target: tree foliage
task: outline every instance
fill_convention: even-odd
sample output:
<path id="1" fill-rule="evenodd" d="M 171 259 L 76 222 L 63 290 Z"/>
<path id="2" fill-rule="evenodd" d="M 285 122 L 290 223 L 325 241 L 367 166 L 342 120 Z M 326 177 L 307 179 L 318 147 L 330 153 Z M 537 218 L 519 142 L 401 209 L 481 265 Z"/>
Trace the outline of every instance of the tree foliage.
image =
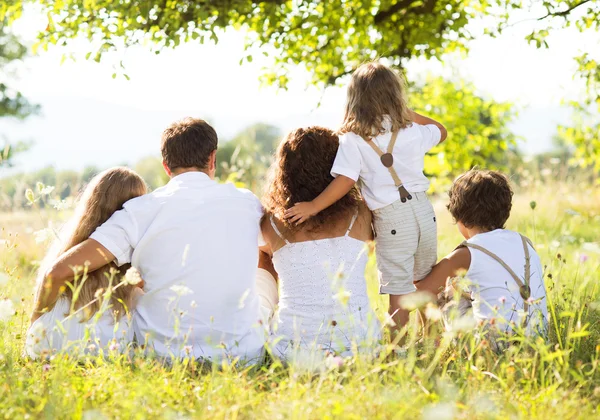
<path id="1" fill-rule="evenodd" d="M 238 182 L 255 191 L 259 190 L 271 162 L 271 158 L 281 138 L 281 133 L 279 128 L 267 124 L 257 123 L 245 129 L 230 140 L 220 143 L 217 153 L 217 176 L 223 181 Z"/>
<path id="2" fill-rule="evenodd" d="M 0 118 L 11 117 L 19 119 L 23 119 L 37 111 L 38 107 L 32 104 L 19 92 L 9 86 L 9 79 L 13 72 L 12 65 L 17 61 L 21 60 L 27 52 L 26 47 L 20 43 L 18 39 L 7 31 L 6 20 L 0 19 Z M 9 165 L 14 154 L 27 149 L 27 143 L 21 142 L 11 146 L 8 142 L 8 138 L 2 133 L 0 133 L 0 142 L 5 143 L 0 145 L 0 166 Z"/>
<path id="3" fill-rule="evenodd" d="M 268 0 L 262 1 L 240 0 L 219 0 L 210 2 L 195 0 L 35 0 L 48 15 L 48 27 L 40 36 L 41 45 L 66 44 L 79 35 L 94 39 L 100 47 L 86 56 L 99 61 L 103 53 L 122 45 L 148 44 L 157 52 L 166 47 L 174 47 L 183 42 L 217 41 L 221 30 L 230 27 L 248 30 L 248 46 L 269 47 L 260 49 L 261 53 L 271 56 L 272 64 L 264 75 L 266 81 L 284 86 L 287 82 L 287 69 L 292 63 L 306 66 L 316 84 L 331 84 L 366 60 L 383 57 L 397 65 L 402 65 L 412 57 L 439 57 L 446 52 L 466 48 L 472 36 L 466 25 L 473 19 L 493 15 L 488 32 L 496 35 L 515 23 L 510 20 L 511 10 L 531 11 L 540 25 L 526 39 L 540 47 L 547 46 L 546 39 L 553 30 L 573 25 L 582 31 L 599 29 L 600 0 L 342 0 L 328 1 L 310 0 L 300 1 Z M 0 17 L 19 18 L 25 0 L 11 0 L 0 5 Z M 245 59 L 252 60 L 250 53 Z"/>
<path id="4" fill-rule="evenodd" d="M 103 53 L 121 45 L 150 44 L 155 51 L 190 41 L 202 43 L 208 39 L 216 42 L 221 29 L 229 27 L 246 29 L 249 33 L 248 46 L 269 47 L 274 48 L 261 48 L 261 53 L 272 56 L 273 65 L 265 76 L 266 81 L 284 86 L 287 82 L 286 70 L 290 64 L 301 64 L 305 66 L 317 84 L 331 84 L 365 60 L 383 56 L 398 65 L 414 56 L 437 57 L 447 51 L 463 48 L 470 36 L 465 27 L 468 21 L 478 15 L 486 6 L 478 6 L 470 0 L 381 0 L 293 1 L 273 0 L 269 1 L 221 0 L 208 2 L 196 0 L 37 0 L 49 17 L 48 29 L 40 34 L 41 45 L 68 43 L 79 34 L 97 41 L 99 48 L 89 53 L 88 58 L 99 60 Z M 13 18 L 20 16 L 23 0 L 13 0 L 0 8 L 0 13 Z M 249 55 L 245 59 L 251 61 L 253 56 Z"/>
<path id="5" fill-rule="evenodd" d="M 516 155 L 516 139 L 509 126 L 516 116 L 513 105 L 509 103 L 496 102 L 478 95 L 473 85 L 462 80 L 452 81 L 437 77 L 429 77 L 423 83 L 418 83 L 411 87 L 410 105 L 415 109 L 441 121 L 448 128 L 449 136 L 444 143 L 436 147 L 426 156 L 425 167 L 427 175 L 435 179 L 433 185 L 435 189 L 442 186 L 455 176 L 475 166 L 506 170 L 510 159 Z"/>

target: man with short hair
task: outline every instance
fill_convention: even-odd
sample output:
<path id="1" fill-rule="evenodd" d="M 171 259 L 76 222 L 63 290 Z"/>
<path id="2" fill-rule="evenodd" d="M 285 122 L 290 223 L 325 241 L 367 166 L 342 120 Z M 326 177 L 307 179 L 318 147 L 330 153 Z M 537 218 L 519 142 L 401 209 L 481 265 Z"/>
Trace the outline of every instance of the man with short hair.
<path id="1" fill-rule="evenodd" d="M 160 356 L 189 357 L 219 360 L 225 357 L 252 360 L 261 357 L 265 336 L 264 328 L 260 328 L 260 303 L 255 280 L 258 260 L 259 226 L 262 210 L 260 202 L 250 191 L 237 189 L 231 184 L 220 184 L 215 181 L 217 138 L 215 130 L 204 120 L 188 118 L 170 125 L 163 133 L 161 148 L 164 168 L 171 179 L 167 185 L 147 195 L 130 200 L 84 242 L 59 258 L 45 276 L 55 284 L 63 284 L 74 276 L 72 267 L 88 264 L 90 272 L 114 260 L 119 266 L 129 263 L 139 271 L 144 281 L 145 294 L 137 303 L 134 320 L 136 339 Z M 48 307 L 53 302 L 43 302 Z"/>

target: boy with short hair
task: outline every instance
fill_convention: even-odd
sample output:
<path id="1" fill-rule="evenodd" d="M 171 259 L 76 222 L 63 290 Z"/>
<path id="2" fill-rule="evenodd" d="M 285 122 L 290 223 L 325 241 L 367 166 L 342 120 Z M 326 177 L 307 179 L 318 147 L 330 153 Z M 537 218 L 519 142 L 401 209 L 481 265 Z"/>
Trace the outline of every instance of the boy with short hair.
<path id="1" fill-rule="evenodd" d="M 439 262 L 425 279 L 415 284 L 418 289 L 438 294 L 446 285 L 446 281 L 465 271 L 469 283 L 465 290 L 471 302 L 475 320 L 495 324 L 500 331 L 511 332 L 520 324 L 527 334 L 544 333 L 547 327 L 547 308 L 542 266 L 538 255 L 529 240 L 520 234 L 504 228 L 512 207 L 513 192 L 505 175 L 496 171 L 473 169 L 456 179 L 449 192 L 449 202 L 447 206 L 465 240 L 450 254 Z"/>

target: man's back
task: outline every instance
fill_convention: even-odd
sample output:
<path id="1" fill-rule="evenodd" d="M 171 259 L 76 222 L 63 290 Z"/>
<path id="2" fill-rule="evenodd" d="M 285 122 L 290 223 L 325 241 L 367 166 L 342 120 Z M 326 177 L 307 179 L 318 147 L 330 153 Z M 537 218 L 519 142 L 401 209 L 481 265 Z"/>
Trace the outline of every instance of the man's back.
<path id="1" fill-rule="evenodd" d="M 218 184 L 202 172 L 187 172 L 173 178 L 167 185 L 148 195 L 130 201 L 92 236 L 113 252 L 120 263 L 131 262 L 140 272 L 145 282 L 146 295 L 138 302 L 135 315 L 135 327 L 137 339 L 140 343 L 146 343 L 160 355 L 191 356 L 218 359 L 224 354 L 252 358 L 260 355 L 265 336 L 258 324 L 259 303 L 255 288 L 255 275 L 257 266 L 259 225 L 261 210 L 259 201 L 252 193 L 238 190 L 232 185 Z M 130 247 L 116 242 L 118 237 L 126 237 Z"/>

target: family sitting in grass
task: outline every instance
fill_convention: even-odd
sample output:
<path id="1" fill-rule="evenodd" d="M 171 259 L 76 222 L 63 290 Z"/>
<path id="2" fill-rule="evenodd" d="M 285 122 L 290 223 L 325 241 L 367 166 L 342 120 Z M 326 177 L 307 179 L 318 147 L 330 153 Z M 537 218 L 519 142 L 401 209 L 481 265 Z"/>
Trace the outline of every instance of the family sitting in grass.
<path id="1" fill-rule="evenodd" d="M 504 227 L 510 214 L 513 194 L 506 176 L 494 171 L 472 170 L 459 177 L 450 189 L 448 208 L 466 241 L 437 263 L 437 232 L 435 211 L 427 197 L 429 181 L 423 172 L 426 152 L 447 138 L 445 126 L 408 108 L 403 80 L 396 72 L 379 63 L 367 63 L 353 73 L 349 86 L 344 120 L 338 132 L 319 127 L 300 128 L 290 132 L 279 145 L 262 202 L 249 191 L 215 181 L 217 134 L 204 120 L 189 118 L 173 124 L 163 132 L 161 150 L 164 169 L 171 179 L 164 187 L 148 193 L 141 176 L 126 168 L 112 168 L 96 176 L 86 188 L 72 218 L 43 262 L 25 351 L 32 357 L 45 357 L 57 351 L 82 354 L 121 352 L 136 346 L 148 354 L 164 358 L 187 357 L 209 361 L 236 360 L 259 362 L 266 352 L 287 362 L 309 355 L 373 353 L 387 337 L 400 346 L 414 295 L 447 298 L 444 321 L 448 328 L 453 328 L 453 313 L 482 326 L 490 342 L 499 348 L 509 345 L 514 335 L 545 334 L 547 314 L 542 265 L 529 239 Z M 389 294 L 389 316 L 380 320 L 370 305 L 365 276 L 370 242 L 374 239 L 381 294 Z M 390 334 L 384 334 L 384 325 L 390 325 Z"/>

